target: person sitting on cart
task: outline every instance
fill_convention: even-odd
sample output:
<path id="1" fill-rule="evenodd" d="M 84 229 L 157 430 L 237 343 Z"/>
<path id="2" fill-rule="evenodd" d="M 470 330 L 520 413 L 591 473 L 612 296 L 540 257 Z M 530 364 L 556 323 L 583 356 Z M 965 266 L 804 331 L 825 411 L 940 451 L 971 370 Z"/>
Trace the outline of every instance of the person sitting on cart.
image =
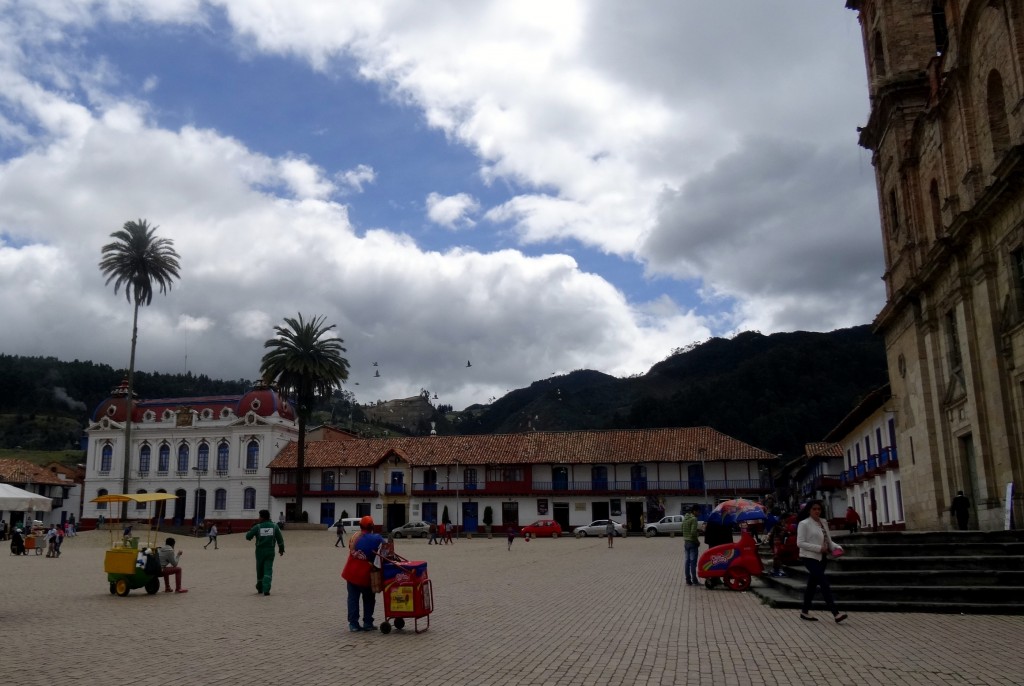
<path id="1" fill-rule="evenodd" d="M 158 550 L 158 554 L 162 570 L 161 575 L 164 581 L 165 592 L 171 592 L 169 578 L 172 574 L 175 578 L 175 593 L 186 593 L 187 589 L 182 588 L 182 571 L 178 563 L 184 552 L 179 550 L 176 554 L 174 547 L 176 542 L 174 538 L 169 537 L 165 541 L 165 545 Z"/>
<path id="2" fill-rule="evenodd" d="M 380 548 L 384 541 L 383 537 L 374 532 L 374 522 L 372 516 L 367 515 L 360 518 L 360 532 L 353 534 L 349 540 L 349 555 L 341 575 L 346 582 L 347 590 L 347 613 L 350 632 L 372 631 L 376 628 L 373 623 L 376 598 L 372 588 L 370 576 Z M 359 613 L 360 599 L 362 600 L 363 614 L 361 626 Z"/>

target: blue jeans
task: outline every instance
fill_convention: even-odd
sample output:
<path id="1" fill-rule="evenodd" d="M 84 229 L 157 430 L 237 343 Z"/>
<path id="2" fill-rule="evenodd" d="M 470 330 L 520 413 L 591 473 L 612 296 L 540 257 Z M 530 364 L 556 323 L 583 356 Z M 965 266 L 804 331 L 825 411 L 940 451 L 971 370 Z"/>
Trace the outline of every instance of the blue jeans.
<path id="1" fill-rule="evenodd" d="M 348 594 L 347 598 L 348 620 L 350 626 L 359 626 L 359 608 L 360 598 L 362 598 L 363 612 L 363 618 L 362 627 L 367 628 L 373 626 L 373 619 L 376 597 L 370 587 L 366 587 L 358 586 L 350 582 L 346 581 Z"/>
<path id="2" fill-rule="evenodd" d="M 698 583 L 697 569 L 699 542 L 684 542 L 684 571 L 686 580 L 694 583 Z"/>

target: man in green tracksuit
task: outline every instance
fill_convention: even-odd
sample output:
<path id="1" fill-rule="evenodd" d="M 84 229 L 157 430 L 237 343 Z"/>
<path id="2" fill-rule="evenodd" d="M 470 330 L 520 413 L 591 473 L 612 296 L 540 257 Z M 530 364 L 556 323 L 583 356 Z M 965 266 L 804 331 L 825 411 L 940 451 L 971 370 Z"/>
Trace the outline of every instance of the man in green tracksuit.
<path id="1" fill-rule="evenodd" d="M 279 554 L 283 556 L 285 549 L 283 536 L 277 525 L 271 519 L 269 510 L 264 509 L 259 511 L 260 521 L 245 534 L 246 541 L 256 538 L 256 562 L 257 580 L 256 587 L 258 592 L 269 597 L 272 580 L 275 544 L 278 549 Z"/>

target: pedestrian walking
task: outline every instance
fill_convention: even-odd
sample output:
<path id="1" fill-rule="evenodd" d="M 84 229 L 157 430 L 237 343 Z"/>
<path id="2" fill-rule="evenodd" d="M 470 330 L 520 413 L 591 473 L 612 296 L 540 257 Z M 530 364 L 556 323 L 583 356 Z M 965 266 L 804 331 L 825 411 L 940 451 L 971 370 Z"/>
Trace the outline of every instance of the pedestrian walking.
<path id="1" fill-rule="evenodd" d="M 698 505 L 694 505 L 684 517 L 682 524 L 682 535 L 684 542 L 684 573 L 686 585 L 694 585 L 698 583 L 697 571 L 698 553 L 700 544 L 699 539 L 699 531 L 697 515 L 700 509 Z"/>
<path id="2" fill-rule="evenodd" d="M 445 530 L 444 540 L 445 544 L 454 544 L 453 537 L 453 531 L 456 529 L 449 522 Z"/>
<path id="3" fill-rule="evenodd" d="M 342 518 L 339 518 L 336 523 L 335 526 L 337 537 L 335 547 L 341 546 L 345 546 L 344 535 L 346 532 Z"/>
<path id="4" fill-rule="evenodd" d="M 845 516 L 846 526 L 849 533 L 853 534 L 858 532 L 861 520 L 860 515 L 853 506 L 849 506 Z"/>
<path id="5" fill-rule="evenodd" d="M 959 530 L 968 530 L 970 506 L 970 501 L 961 489 L 953 499 L 951 505 L 951 511 L 955 516 L 957 524 Z"/>
<path id="6" fill-rule="evenodd" d="M 435 522 L 431 521 L 428 528 L 429 533 L 430 537 L 427 544 L 440 544 L 437 538 L 437 526 Z"/>
<path id="7" fill-rule="evenodd" d="M 606 525 L 607 546 L 609 549 L 613 548 L 613 543 L 615 535 L 615 524 L 614 520 L 608 519 Z"/>
<path id="8" fill-rule="evenodd" d="M 347 593 L 347 615 L 350 632 L 372 631 L 376 628 L 373 623 L 373 617 L 376 599 L 371 580 L 371 574 L 378 561 L 379 550 L 384 541 L 383 537 L 374 532 L 374 522 L 371 516 L 367 515 L 360 518 L 360 531 L 349 538 L 349 556 L 340 576 L 346 581 Z M 362 624 L 360 624 L 360 600 L 362 604 Z"/>
<path id="9" fill-rule="evenodd" d="M 820 587 L 825 603 L 837 623 L 847 620 L 847 614 L 841 612 L 837 609 L 825 571 L 827 557 L 838 546 L 832 541 L 829 531 L 827 521 L 822 518 L 823 505 L 821 500 L 812 500 L 806 507 L 806 518 L 799 522 L 797 530 L 797 543 L 801 561 L 809 571 L 800 618 L 807 621 L 817 621 L 817 618 L 810 615 L 811 605 L 816 589 Z"/>
<path id="10" fill-rule="evenodd" d="M 516 531 L 514 526 L 510 524 L 507 528 L 507 538 L 508 550 L 510 551 L 513 542 L 516 536 Z"/>
<path id="11" fill-rule="evenodd" d="M 256 539 L 255 551 L 257 580 L 256 587 L 258 593 L 269 597 L 271 588 L 273 572 L 274 550 L 276 545 L 279 555 L 283 556 L 285 549 L 284 539 L 280 529 L 271 519 L 271 515 L 268 510 L 264 509 L 259 511 L 260 521 L 251 528 L 245 535 L 246 540 Z"/>
<path id="12" fill-rule="evenodd" d="M 218 531 L 215 523 L 210 523 L 210 525 L 207 533 L 208 537 L 208 542 L 204 545 L 204 549 L 208 548 L 211 543 L 215 546 L 215 550 L 219 549 L 217 542 Z"/>

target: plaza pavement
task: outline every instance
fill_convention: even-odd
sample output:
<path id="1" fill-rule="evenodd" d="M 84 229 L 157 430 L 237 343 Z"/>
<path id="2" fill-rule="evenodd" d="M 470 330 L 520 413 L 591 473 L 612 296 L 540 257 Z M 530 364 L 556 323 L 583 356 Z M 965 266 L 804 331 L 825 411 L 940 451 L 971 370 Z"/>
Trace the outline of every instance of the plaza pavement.
<path id="1" fill-rule="evenodd" d="M 102 568 L 108 533 L 90 531 L 66 540 L 62 558 L 9 556 L 6 543 L 0 556 L 0 684 L 119 684 L 172 686 L 198 684 L 362 684 L 457 685 L 780 684 L 1020 684 L 1024 679 L 1021 617 L 905 614 L 860 614 L 837 626 L 826 613 L 818 623 L 800 622 L 796 612 L 769 609 L 752 594 L 683 585 L 681 538 L 620 538 L 610 551 L 603 539 L 516 540 L 509 552 L 504 537 L 464 539 L 451 546 L 428 546 L 425 541 L 398 541 L 396 551 L 407 558 L 428 561 L 436 606 L 428 632 L 348 633 L 340 569 L 345 556 L 331 532 L 285 531 L 287 554 L 277 559 L 271 596 L 256 595 L 253 546 L 239 534 L 220 536 L 220 550 L 201 548 L 207 539 L 179 537 L 187 594 L 147 594 L 140 588 L 125 599 L 111 595 Z M 379 595 L 375 621 L 384 618 Z"/>

